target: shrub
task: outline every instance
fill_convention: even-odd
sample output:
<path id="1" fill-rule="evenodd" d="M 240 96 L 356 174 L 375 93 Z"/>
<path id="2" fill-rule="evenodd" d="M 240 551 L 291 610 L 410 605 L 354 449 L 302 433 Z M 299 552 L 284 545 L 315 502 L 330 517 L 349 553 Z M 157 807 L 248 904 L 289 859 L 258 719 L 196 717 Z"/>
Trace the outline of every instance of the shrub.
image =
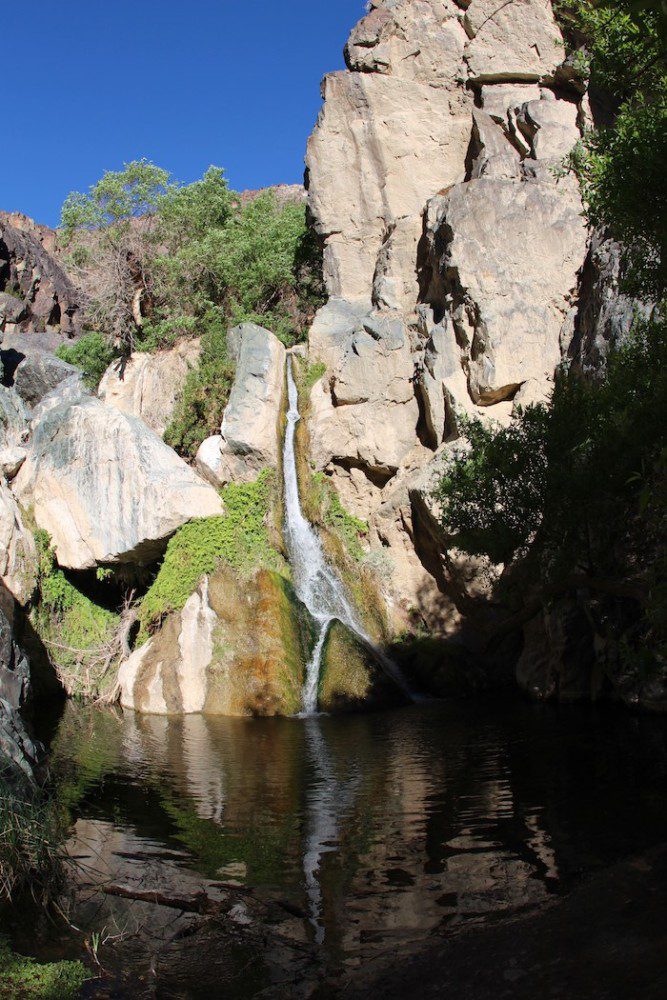
<path id="1" fill-rule="evenodd" d="M 230 484 L 221 491 L 226 512 L 221 516 L 194 520 L 180 528 L 169 542 L 162 565 L 155 580 L 143 598 L 139 615 L 143 638 L 168 614 L 182 609 L 203 575 L 212 573 L 221 561 L 243 574 L 259 567 L 282 569 L 282 559 L 271 544 L 267 523 L 275 484 L 274 474 L 266 469 L 254 483 Z"/>
<path id="2" fill-rule="evenodd" d="M 115 352 L 104 337 L 99 332 L 91 332 L 84 335 L 73 345 L 62 344 L 55 353 L 60 359 L 81 369 L 84 374 L 84 381 L 89 388 L 96 389 L 102 377 L 114 358 Z"/>

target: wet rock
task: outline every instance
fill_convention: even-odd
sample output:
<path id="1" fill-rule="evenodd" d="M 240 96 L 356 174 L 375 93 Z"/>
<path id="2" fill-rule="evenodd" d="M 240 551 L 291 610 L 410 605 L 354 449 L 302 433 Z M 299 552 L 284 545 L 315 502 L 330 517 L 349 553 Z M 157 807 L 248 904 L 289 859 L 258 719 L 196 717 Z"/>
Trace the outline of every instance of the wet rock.
<path id="1" fill-rule="evenodd" d="M 385 708 L 405 704 L 409 701 L 391 674 L 391 664 L 338 620 L 330 625 L 323 649 L 318 692 L 318 706 L 321 711 L 338 713 Z"/>
<path id="2" fill-rule="evenodd" d="M 216 715 L 239 716 L 291 715 L 299 710 L 310 641 L 310 628 L 305 610 L 298 603 L 288 582 L 275 572 L 260 570 L 251 579 L 241 580 L 229 568 L 222 566 L 212 576 L 204 578 L 181 611 L 170 616 L 155 635 L 133 653 L 120 668 L 121 705 L 138 711 L 161 715 L 203 712 Z"/>
<path id="3" fill-rule="evenodd" d="M 172 533 L 189 519 L 222 513 L 222 504 L 214 489 L 206 483 L 139 419 L 126 415 L 85 394 L 66 382 L 44 399 L 35 416 L 28 456 L 14 482 L 17 496 L 25 506 L 33 506 L 36 523 L 50 534 L 59 564 L 72 569 L 88 569 L 99 563 L 148 563 L 160 555 Z"/>
<path id="4" fill-rule="evenodd" d="M 20 604 L 24 604 L 31 598 L 35 585 L 37 566 L 37 557 L 34 539 L 25 522 L 24 516 L 12 492 L 4 482 L 0 481 L 0 581 Z"/>
<path id="5" fill-rule="evenodd" d="M 31 739 L 18 713 L 9 702 L 0 697 L 0 778 L 12 785 L 25 786 L 26 779 L 31 786 L 37 783 L 44 757 L 43 747 L 38 742 Z"/>
<path id="6" fill-rule="evenodd" d="M 27 657 L 15 641 L 13 619 L 13 602 L 8 594 L 4 593 L 0 596 L 0 698 L 13 709 L 20 709 L 27 704 L 31 691 L 30 665 Z"/>
<path id="7" fill-rule="evenodd" d="M 167 351 L 161 351 L 153 354 L 136 352 L 125 363 L 115 362 L 107 369 L 100 383 L 98 394 L 103 401 L 124 413 L 138 417 L 144 421 L 153 431 L 162 436 L 173 415 L 175 406 L 182 392 L 185 380 L 190 369 L 196 365 L 200 352 L 199 340 L 188 340 Z"/>

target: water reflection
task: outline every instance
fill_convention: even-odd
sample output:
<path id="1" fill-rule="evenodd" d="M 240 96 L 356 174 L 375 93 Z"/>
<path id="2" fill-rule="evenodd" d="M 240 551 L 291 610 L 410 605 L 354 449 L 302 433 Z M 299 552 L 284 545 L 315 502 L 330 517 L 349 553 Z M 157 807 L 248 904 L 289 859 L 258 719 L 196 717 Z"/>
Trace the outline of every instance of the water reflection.
<path id="1" fill-rule="evenodd" d="M 586 871 L 657 843 L 664 835 L 664 781 L 667 770 L 664 720 L 575 708 L 458 705 L 416 707 L 389 714 L 256 721 L 191 717 L 172 719 L 68 708 L 55 738 L 53 760 L 63 793 L 77 820 L 70 850 L 84 858 L 91 882 L 109 880 L 183 892 L 222 881 L 239 884 L 261 896 L 285 899 L 303 919 L 294 921 L 293 933 L 319 944 L 328 966 L 359 964 L 396 941 L 419 939 L 454 922 L 478 919 L 545 898 Z"/>

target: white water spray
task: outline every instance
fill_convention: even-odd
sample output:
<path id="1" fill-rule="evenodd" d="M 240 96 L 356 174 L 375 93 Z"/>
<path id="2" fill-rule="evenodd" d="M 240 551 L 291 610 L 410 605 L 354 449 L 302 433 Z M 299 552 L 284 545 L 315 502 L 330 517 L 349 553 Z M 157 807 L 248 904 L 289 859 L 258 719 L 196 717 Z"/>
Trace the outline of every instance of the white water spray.
<path id="1" fill-rule="evenodd" d="M 292 371 L 292 361 L 288 358 L 287 369 L 288 403 L 287 424 L 284 443 L 283 462 L 285 501 L 285 540 L 291 565 L 294 585 L 297 595 L 319 626 L 319 634 L 307 668 L 302 700 L 303 714 L 310 715 L 317 711 L 318 685 L 322 653 L 329 627 L 333 619 L 338 619 L 368 645 L 374 648 L 372 641 L 360 625 L 340 580 L 326 560 L 320 539 L 312 526 L 303 515 L 300 503 L 295 454 L 295 440 L 296 426 L 300 419 L 297 390 Z M 385 668 L 409 696 L 405 683 L 396 673 L 396 669 L 380 652 L 376 651 Z"/>

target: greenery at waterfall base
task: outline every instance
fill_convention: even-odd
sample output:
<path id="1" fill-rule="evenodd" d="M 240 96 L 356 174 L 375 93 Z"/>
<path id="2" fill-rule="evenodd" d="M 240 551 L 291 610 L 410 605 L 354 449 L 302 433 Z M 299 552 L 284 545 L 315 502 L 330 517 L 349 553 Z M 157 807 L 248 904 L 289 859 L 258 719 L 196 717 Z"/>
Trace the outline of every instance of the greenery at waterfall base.
<path id="1" fill-rule="evenodd" d="M 276 487 L 274 474 L 269 470 L 264 470 L 255 482 L 230 484 L 220 491 L 226 512 L 220 516 L 194 520 L 181 527 L 169 542 L 164 559 L 156 578 L 142 600 L 139 615 L 144 636 L 168 614 L 182 609 L 203 575 L 212 573 L 221 562 L 243 575 L 261 567 L 274 570 L 283 570 L 286 565 L 271 540 L 268 522 Z"/>
<path id="2" fill-rule="evenodd" d="M 65 961 L 43 964 L 38 963 L 34 959 L 15 954 L 5 938 L 0 937 L 0 1000 L 66 1000 L 79 996 L 81 988 L 89 976 L 84 966 L 79 961 Z"/>
<path id="3" fill-rule="evenodd" d="M 307 227 L 305 206 L 301 200 L 283 200 L 271 191 L 243 196 L 229 189 L 223 170 L 211 166 L 200 180 L 184 186 L 173 180 L 167 172 L 145 159 L 127 163 L 121 171 L 109 171 L 85 193 L 73 192 L 63 204 L 60 237 L 68 268 L 83 293 L 89 330 L 76 345 L 61 347 L 59 356 L 83 369 L 90 384 L 94 386 L 113 357 L 171 347 L 182 338 L 201 338 L 202 353 L 199 367 L 191 372 L 165 440 L 186 457 L 192 457 L 203 439 L 219 426 L 232 381 L 233 367 L 227 352 L 226 329 L 243 321 L 253 321 L 270 329 L 288 346 L 303 340 L 315 312 L 323 300 L 320 251 L 315 236 Z"/>

